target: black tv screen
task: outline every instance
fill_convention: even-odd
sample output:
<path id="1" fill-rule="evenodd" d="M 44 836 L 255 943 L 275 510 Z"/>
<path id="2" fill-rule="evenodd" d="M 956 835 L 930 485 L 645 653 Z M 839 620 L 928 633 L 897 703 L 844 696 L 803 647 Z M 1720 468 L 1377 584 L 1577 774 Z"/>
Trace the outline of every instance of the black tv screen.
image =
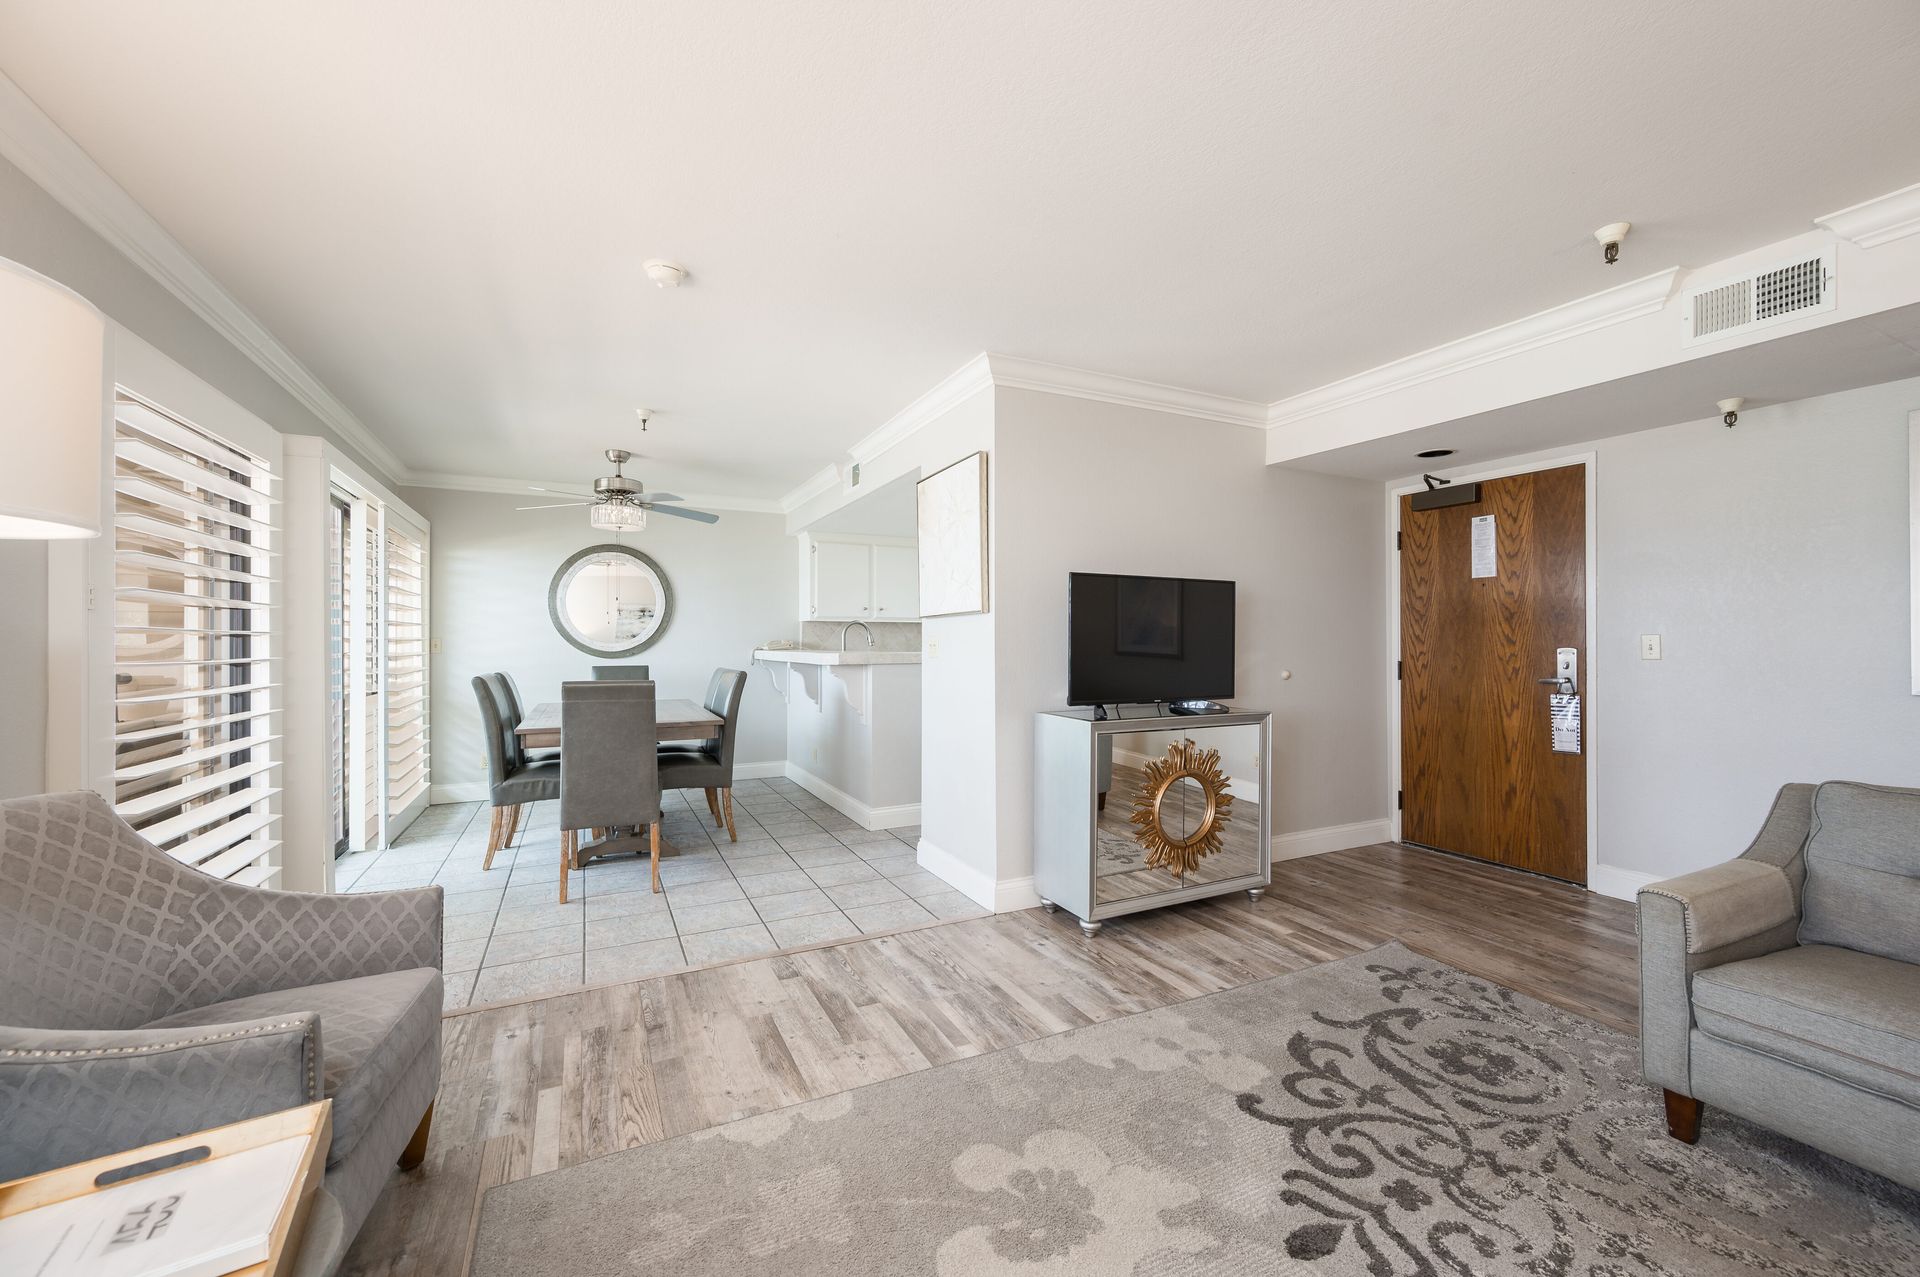
<path id="1" fill-rule="evenodd" d="M 1075 705 L 1205 699 L 1224 700 L 1234 695 L 1235 583 L 1231 581 L 1071 573 L 1069 585 L 1069 702 Z"/>

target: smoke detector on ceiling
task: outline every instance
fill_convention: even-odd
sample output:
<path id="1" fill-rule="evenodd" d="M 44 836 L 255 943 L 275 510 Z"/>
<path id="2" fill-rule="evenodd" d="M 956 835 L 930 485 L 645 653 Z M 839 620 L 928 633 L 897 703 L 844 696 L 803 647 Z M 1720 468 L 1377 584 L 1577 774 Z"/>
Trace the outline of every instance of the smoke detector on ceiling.
<path id="1" fill-rule="evenodd" d="M 674 262 L 662 259 L 649 259 L 643 263 L 643 268 L 648 278 L 661 288 L 677 288 L 687 277 L 688 273 L 685 268 Z"/>

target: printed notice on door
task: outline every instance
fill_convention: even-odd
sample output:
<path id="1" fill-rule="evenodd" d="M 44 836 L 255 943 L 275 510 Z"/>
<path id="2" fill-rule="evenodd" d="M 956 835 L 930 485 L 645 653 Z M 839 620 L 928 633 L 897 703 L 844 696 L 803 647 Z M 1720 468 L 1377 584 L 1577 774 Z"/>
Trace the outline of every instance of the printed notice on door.
<path id="1" fill-rule="evenodd" d="M 1581 754 L 1581 708 L 1579 695 L 1553 694 L 1550 698 L 1551 751 L 1558 753 Z"/>
<path id="2" fill-rule="evenodd" d="M 1473 517 L 1471 522 L 1472 578 L 1490 578 L 1496 576 L 1496 561 L 1497 539 L 1495 517 L 1491 515 Z"/>

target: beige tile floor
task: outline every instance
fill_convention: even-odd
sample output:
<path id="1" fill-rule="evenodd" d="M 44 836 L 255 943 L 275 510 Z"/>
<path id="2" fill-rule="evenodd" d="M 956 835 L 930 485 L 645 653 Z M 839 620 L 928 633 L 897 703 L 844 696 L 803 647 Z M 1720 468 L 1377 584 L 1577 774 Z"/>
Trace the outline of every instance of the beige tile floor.
<path id="1" fill-rule="evenodd" d="M 445 944 L 446 1004 L 449 1009 L 613 981 L 642 978 L 733 957 L 984 914 L 974 902 L 917 865 L 913 849 L 919 830 L 869 831 L 787 780 L 743 781 L 735 789 L 736 844 L 714 827 L 700 793 L 669 792 L 664 803 L 661 895 L 652 893 L 647 859 L 611 856 L 572 873 L 567 906 L 558 904 L 558 804 L 537 803 L 512 846 L 497 852 L 491 870 L 481 870 L 488 825 L 487 807 L 476 803 L 431 806 L 388 851 L 351 854 L 336 863 L 339 891 L 367 891 L 438 884 L 446 891 Z"/>

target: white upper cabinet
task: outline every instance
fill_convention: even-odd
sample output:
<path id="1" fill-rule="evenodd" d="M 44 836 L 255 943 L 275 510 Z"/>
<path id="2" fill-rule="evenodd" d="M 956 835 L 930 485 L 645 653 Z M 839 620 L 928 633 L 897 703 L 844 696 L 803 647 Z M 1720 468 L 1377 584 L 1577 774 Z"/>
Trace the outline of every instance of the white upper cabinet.
<path id="1" fill-rule="evenodd" d="M 833 620 L 918 620 L 917 548 L 911 545 L 814 539 L 809 553 L 808 614 L 804 619 Z"/>
<path id="2" fill-rule="evenodd" d="M 918 618 L 918 555 L 916 546 L 874 545 L 873 550 L 873 569 L 875 618 L 885 620 L 912 619 Z"/>
<path id="3" fill-rule="evenodd" d="M 812 557 L 812 609 L 814 617 L 820 619 L 869 619 L 872 614 L 872 578 L 871 545 L 831 541 L 814 541 Z"/>

